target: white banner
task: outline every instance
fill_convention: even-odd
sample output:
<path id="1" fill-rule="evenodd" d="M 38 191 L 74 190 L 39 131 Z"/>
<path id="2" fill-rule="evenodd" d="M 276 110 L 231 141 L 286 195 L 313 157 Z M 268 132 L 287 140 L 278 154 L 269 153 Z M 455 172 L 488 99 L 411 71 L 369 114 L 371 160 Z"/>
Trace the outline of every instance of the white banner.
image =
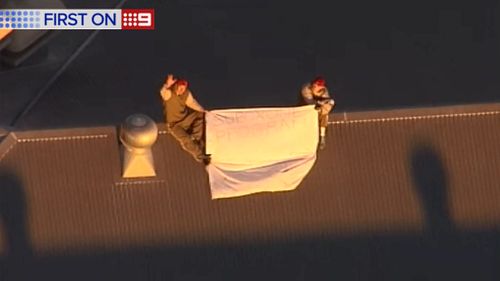
<path id="1" fill-rule="evenodd" d="M 212 199 L 240 196 L 260 192 L 270 192 L 292 190 L 296 188 L 314 165 L 318 141 L 318 115 L 313 105 L 308 106 L 285 108 L 263 108 L 218 110 L 210 111 L 206 116 L 206 141 L 207 153 L 212 155 L 210 164 L 207 168 L 209 176 L 212 195 Z"/>

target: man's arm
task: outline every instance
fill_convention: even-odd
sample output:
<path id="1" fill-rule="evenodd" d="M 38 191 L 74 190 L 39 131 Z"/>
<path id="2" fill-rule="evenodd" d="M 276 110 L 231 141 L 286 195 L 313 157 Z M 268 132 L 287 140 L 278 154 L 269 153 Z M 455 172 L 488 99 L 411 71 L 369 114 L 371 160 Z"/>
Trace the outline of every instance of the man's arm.
<path id="1" fill-rule="evenodd" d="M 303 101 L 307 104 L 315 104 L 316 102 L 314 99 L 312 91 L 309 89 L 307 85 L 305 85 L 302 89 L 301 94 Z"/>
<path id="2" fill-rule="evenodd" d="M 318 104 L 320 105 L 322 114 L 327 114 L 331 111 L 335 104 L 334 100 L 330 97 L 329 93 L 327 88 L 325 88 L 319 99 Z"/>
<path id="3" fill-rule="evenodd" d="M 165 101 L 169 100 L 172 95 L 172 93 L 171 89 L 167 88 L 167 87 L 165 84 L 160 91 L 161 96 L 164 101 Z"/>
<path id="4" fill-rule="evenodd" d="M 333 106 L 335 104 L 334 100 L 330 96 L 327 88 L 324 88 L 324 90 L 321 95 L 319 99 L 319 103 L 322 104 L 329 104 Z"/>
<path id="5" fill-rule="evenodd" d="M 176 78 L 175 80 L 172 74 L 168 74 L 164 84 L 160 92 L 162 99 L 165 101 L 169 100 L 172 95 L 172 91 L 171 88 L 174 83 L 178 80 Z"/>
<path id="6" fill-rule="evenodd" d="M 196 101 L 191 92 L 189 92 L 186 102 L 186 105 L 192 109 L 201 112 L 205 112 L 205 109 Z"/>

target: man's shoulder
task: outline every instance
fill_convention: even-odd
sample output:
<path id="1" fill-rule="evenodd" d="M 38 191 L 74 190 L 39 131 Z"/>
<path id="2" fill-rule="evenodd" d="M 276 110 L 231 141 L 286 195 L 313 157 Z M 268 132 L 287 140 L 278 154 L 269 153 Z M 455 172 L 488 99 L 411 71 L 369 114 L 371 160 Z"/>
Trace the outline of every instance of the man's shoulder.
<path id="1" fill-rule="evenodd" d="M 166 101 L 170 99 L 172 95 L 172 90 L 169 88 L 167 88 L 163 87 L 162 89 L 161 87 L 160 93 L 164 101 Z"/>
<path id="2" fill-rule="evenodd" d="M 182 99 L 186 99 L 193 98 L 193 96 L 192 92 L 188 89 L 186 89 L 184 93 L 180 96 Z"/>

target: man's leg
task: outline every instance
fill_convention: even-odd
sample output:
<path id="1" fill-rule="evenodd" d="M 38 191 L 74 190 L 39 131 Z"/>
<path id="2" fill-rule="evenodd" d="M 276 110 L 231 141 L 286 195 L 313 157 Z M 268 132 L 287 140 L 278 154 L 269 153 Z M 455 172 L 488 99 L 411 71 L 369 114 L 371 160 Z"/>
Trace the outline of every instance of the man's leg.
<path id="1" fill-rule="evenodd" d="M 328 114 L 320 114 L 320 121 L 319 119 L 320 127 L 320 140 L 319 147 L 320 149 L 324 149 L 326 145 L 326 129 L 328 125 Z"/>
<path id="2" fill-rule="evenodd" d="M 184 120 L 169 128 L 171 133 L 174 137 L 180 143 L 182 148 L 191 154 L 192 154 L 195 159 L 200 162 L 203 160 L 203 153 L 199 146 L 195 143 L 191 137 L 187 132 L 188 127 L 189 129 L 189 124 L 185 125 Z"/>
<path id="3" fill-rule="evenodd" d="M 194 119 L 192 123 L 192 134 L 193 138 L 199 141 L 202 141 L 203 139 L 204 123 L 204 114 L 200 112 L 193 112 L 192 114 L 194 115 Z"/>
<path id="4" fill-rule="evenodd" d="M 207 165 L 210 161 L 210 155 L 205 154 L 205 150 L 204 131 L 205 127 L 204 126 L 204 113 L 196 111 L 190 114 L 193 116 L 193 120 L 191 126 L 192 138 L 199 147 L 202 152 L 203 153 L 202 158 L 203 163 Z"/>
<path id="5" fill-rule="evenodd" d="M 183 121 L 183 124 L 189 128 L 187 131 L 195 142 L 195 144 L 199 145 L 201 150 L 203 151 L 203 143 L 204 118 L 204 114 L 200 112 L 194 111 L 195 112 L 191 112 Z"/>

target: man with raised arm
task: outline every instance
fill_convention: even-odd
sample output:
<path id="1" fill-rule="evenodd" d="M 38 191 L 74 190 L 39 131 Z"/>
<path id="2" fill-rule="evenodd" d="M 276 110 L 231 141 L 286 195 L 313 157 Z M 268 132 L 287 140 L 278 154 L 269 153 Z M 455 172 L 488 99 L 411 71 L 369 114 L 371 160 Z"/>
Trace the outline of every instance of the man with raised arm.
<path id="1" fill-rule="evenodd" d="M 172 74 L 169 74 L 163 86 L 160 91 L 163 102 L 166 119 L 167 127 L 169 131 L 180 144 L 183 149 L 192 154 L 196 161 L 208 164 L 211 158 L 204 153 L 203 137 L 204 125 L 204 117 L 205 109 L 196 101 L 188 87 L 188 82 L 183 79 L 175 79 Z"/>

